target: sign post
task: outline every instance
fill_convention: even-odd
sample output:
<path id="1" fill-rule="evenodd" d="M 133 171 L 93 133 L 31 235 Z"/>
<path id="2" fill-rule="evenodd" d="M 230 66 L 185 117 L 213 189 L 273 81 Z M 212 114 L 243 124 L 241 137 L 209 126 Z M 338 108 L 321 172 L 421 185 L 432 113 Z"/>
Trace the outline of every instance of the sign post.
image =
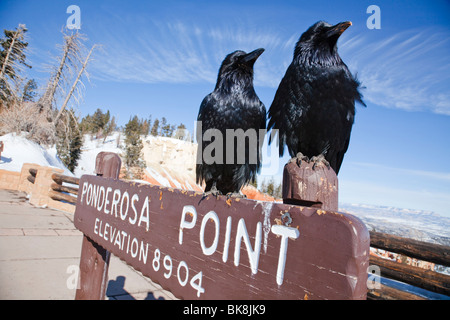
<path id="1" fill-rule="evenodd" d="M 88 262 L 96 269 L 94 278 L 107 273 L 109 251 L 179 298 L 186 299 L 365 299 L 369 253 L 369 234 L 364 224 L 358 218 L 345 214 L 316 208 L 273 202 L 264 202 L 245 199 L 209 196 L 205 198 L 202 193 L 123 181 L 115 179 L 85 175 L 81 177 L 74 223 L 96 249 L 99 254 L 97 260 Z M 85 282 L 90 273 L 84 273 L 82 266 L 81 278 L 83 295 L 77 293 L 77 298 L 100 299 L 104 297 L 105 277 L 95 283 L 101 283 L 100 295 L 92 295 L 86 291 Z M 82 260 L 89 256 L 83 246 Z M 101 252 L 107 252 L 105 259 Z"/>
<path id="2" fill-rule="evenodd" d="M 76 292 L 75 300 L 99 300 L 104 299 L 107 285 L 107 277 L 110 257 L 110 253 L 106 249 L 90 238 L 84 232 L 80 262 L 80 285 Z M 96 158 L 96 173 L 98 177 L 113 178 L 118 178 L 120 173 L 121 161 L 120 157 L 116 153 L 100 152 Z"/>

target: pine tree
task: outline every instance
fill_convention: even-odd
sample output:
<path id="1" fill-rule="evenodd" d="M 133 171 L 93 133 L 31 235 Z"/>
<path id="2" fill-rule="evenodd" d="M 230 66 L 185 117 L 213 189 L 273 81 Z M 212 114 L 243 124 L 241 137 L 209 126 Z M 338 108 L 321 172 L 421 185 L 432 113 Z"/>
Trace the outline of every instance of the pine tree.
<path id="1" fill-rule="evenodd" d="M 140 137 L 141 128 L 139 120 L 137 116 L 132 117 L 129 121 L 125 126 L 124 135 L 125 133 L 125 164 L 129 172 L 134 168 L 136 172 L 132 175 L 137 179 L 142 179 L 143 169 L 145 167 L 145 163 L 142 159 L 142 155 L 143 143 Z"/>
<path id="2" fill-rule="evenodd" d="M 151 115 L 149 119 L 143 119 L 140 121 L 141 131 L 141 135 L 146 136 L 148 136 L 150 132 L 151 120 Z"/>
<path id="3" fill-rule="evenodd" d="M 116 130 L 117 125 L 115 119 L 114 115 L 109 122 L 105 125 L 104 132 L 104 138 L 103 142 L 105 142 L 106 138 L 113 132 Z"/>
<path id="4" fill-rule="evenodd" d="M 22 98 L 21 100 L 27 102 L 34 101 L 37 94 L 35 90 L 37 89 L 37 85 L 34 79 L 32 79 L 27 81 L 23 89 Z"/>
<path id="5" fill-rule="evenodd" d="M 168 136 L 166 134 L 166 133 L 169 127 L 170 127 L 167 123 L 167 119 L 164 117 L 162 117 L 161 122 L 161 128 L 159 136 L 160 135 L 164 137 Z"/>
<path id="6" fill-rule="evenodd" d="M 271 178 L 268 183 L 266 189 L 266 193 L 272 196 L 274 195 L 274 191 L 275 189 L 274 183 L 275 183 L 273 178 Z"/>
<path id="7" fill-rule="evenodd" d="M 159 121 L 160 120 L 156 119 L 155 120 L 150 133 L 153 136 L 158 136 L 159 125 Z"/>
<path id="8" fill-rule="evenodd" d="M 274 191 L 274 195 L 273 196 L 277 198 L 282 198 L 282 185 L 280 182 L 276 187 Z"/>
<path id="9" fill-rule="evenodd" d="M 65 110 L 58 125 L 57 130 L 56 148 L 59 157 L 68 169 L 72 172 L 74 172 L 81 154 L 81 149 L 83 142 L 82 135 L 78 125 L 78 119 L 75 117 L 72 109 L 68 109 L 70 110 Z"/>
<path id="10" fill-rule="evenodd" d="M 177 139 L 185 141 L 191 141 L 191 137 L 189 132 L 186 128 L 186 126 L 182 123 L 179 125 L 178 125 L 173 136 L 176 140 Z"/>
<path id="11" fill-rule="evenodd" d="M 94 135 L 98 138 L 103 137 L 105 142 L 107 136 L 111 134 L 116 129 L 117 125 L 114 115 L 111 119 L 110 111 L 108 109 L 105 114 L 99 107 L 92 116 L 90 115 L 85 116 L 81 121 L 80 126 L 82 133 L 90 133 Z"/>
<path id="12" fill-rule="evenodd" d="M 20 100 L 20 98 L 17 94 L 17 87 L 20 87 L 22 79 L 19 75 L 23 67 L 31 68 L 31 66 L 26 63 L 26 49 L 28 44 L 25 40 L 25 34 L 27 30 L 26 26 L 19 23 L 19 27 L 14 30 L 4 30 L 4 36 L 6 37 L 0 39 L 0 108 L 2 104 L 14 103 Z"/>
<path id="13" fill-rule="evenodd" d="M 93 124 L 93 120 L 91 116 L 90 115 L 86 115 L 81 121 L 79 126 L 82 133 L 82 134 L 91 133 L 92 131 Z"/>

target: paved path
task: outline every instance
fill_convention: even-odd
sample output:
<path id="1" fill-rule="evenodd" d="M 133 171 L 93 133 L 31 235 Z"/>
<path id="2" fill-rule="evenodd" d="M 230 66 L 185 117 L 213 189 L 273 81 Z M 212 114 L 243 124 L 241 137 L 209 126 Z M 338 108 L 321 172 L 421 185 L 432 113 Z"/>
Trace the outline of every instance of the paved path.
<path id="1" fill-rule="evenodd" d="M 73 226 L 73 214 L 46 208 L 36 208 L 29 204 L 25 193 L 0 189 L 0 300 L 11 299 L 75 299 L 75 281 L 81 252 L 82 234 Z M 106 294 L 108 299 L 175 299 L 171 293 L 161 289 L 159 285 L 155 284 L 112 255 L 109 270 L 109 280 Z"/>

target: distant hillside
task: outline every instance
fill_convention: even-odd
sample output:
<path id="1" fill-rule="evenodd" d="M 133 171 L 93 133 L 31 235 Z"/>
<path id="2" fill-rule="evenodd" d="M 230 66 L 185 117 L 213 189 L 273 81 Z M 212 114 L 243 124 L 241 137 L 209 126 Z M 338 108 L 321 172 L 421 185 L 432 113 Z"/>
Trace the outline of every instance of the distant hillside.
<path id="1" fill-rule="evenodd" d="M 396 208 L 394 207 L 380 206 L 357 204 L 340 204 L 339 211 L 352 214 L 360 218 L 367 226 L 369 230 L 373 230 L 380 232 L 392 234 L 413 239 L 450 246 L 450 218 L 444 217 L 429 211 Z"/>

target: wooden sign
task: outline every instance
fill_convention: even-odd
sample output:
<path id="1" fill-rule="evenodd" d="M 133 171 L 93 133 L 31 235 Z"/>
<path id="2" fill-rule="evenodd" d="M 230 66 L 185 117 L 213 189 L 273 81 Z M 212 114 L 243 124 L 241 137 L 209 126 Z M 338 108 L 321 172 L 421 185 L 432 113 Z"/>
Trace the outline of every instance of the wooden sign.
<path id="1" fill-rule="evenodd" d="M 269 202 L 261 202 L 253 200 L 210 196 L 204 198 L 201 193 L 150 185 L 131 183 L 118 180 L 86 175 L 81 177 L 74 222 L 76 227 L 95 243 L 117 256 L 179 298 L 188 299 L 366 299 L 369 250 L 369 234 L 364 224 L 354 216 L 319 209 Z"/>

